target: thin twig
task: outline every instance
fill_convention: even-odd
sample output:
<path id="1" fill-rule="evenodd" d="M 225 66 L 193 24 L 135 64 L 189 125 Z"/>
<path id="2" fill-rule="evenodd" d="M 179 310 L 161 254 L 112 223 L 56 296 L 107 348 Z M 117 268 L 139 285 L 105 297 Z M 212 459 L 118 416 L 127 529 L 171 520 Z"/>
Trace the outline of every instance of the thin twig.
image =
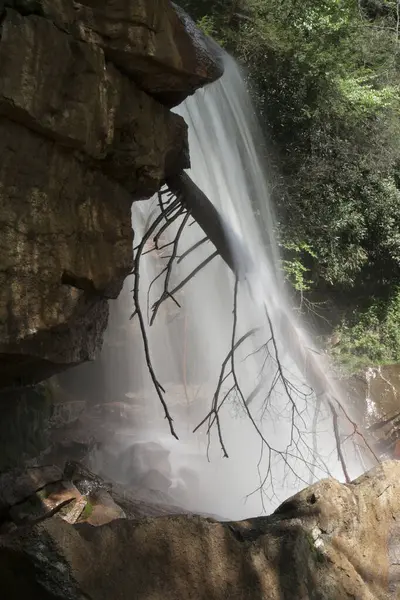
<path id="1" fill-rule="evenodd" d="M 197 267 L 180 283 L 170 292 L 173 296 L 185 286 L 194 276 L 206 266 L 215 258 L 219 255 L 217 251 L 216 251 L 206 259 Z"/>
<path id="2" fill-rule="evenodd" d="M 176 214 L 171 214 L 171 215 L 166 222 L 160 229 L 154 237 L 153 240 L 155 247 L 155 249 L 159 250 L 160 248 L 158 246 L 158 242 L 161 236 L 180 215 L 185 211 L 179 203 L 176 205 L 176 209 L 172 210 L 171 212 Z"/>
<path id="3" fill-rule="evenodd" d="M 170 298 L 180 307 L 179 303 L 175 299 L 173 295 L 169 290 L 169 284 L 173 266 L 176 258 L 179 243 L 181 236 L 191 213 L 187 212 L 180 225 L 174 241 L 172 253 L 169 259 L 167 266 L 167 270 L 164 282 L 164 290 L 162 294 L 158 300 L 154 303 L 153 308 L 153 313 L 150 322 L 152 326 L 157 315 L 159 308 L 165 299 Z"/>
<path id="4" fill-rule="evenodd" d="M 208 414 L 204 418 L 196 427 L 193 431 L 194 434 L 213 414 L 216 415 L 221 407 L 223 403 L 229 394 L 234 389 L 235 385 L 230 390 L 225 396 L 222 403 L 218 406 L 218 402 L 221 388 L 224 382 L 232 374 L 231 371 L 227 374 L 225 372 L 226 367 L 232 357 L 232 355 L 243 342 L 258 331 L 256 327 L 242 336 L 234 345 L 229 351 L 222 364 L 216 390 L 213 397 L 212 407 Z"/>
<path id="5" fill-rule="evenodd" d="M 189 249 L 182 254 L 178 260 L 178 264 L 184 260 L 188 255 L 199 247 L 206 242 L 210 240 L 209 239 L 207 236 L 202 239 L 189 248 Z"/>

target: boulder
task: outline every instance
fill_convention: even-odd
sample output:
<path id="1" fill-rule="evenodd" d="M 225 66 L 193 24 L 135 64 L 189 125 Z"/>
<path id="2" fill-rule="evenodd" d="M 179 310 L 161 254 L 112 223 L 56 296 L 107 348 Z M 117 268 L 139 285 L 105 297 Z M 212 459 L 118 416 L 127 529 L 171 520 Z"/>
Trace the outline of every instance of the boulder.
<path id="1" fill-rule="evenodd" d="M 17 524 L 21 524 L 32 523 L 46 519 L 57 513 L 61 515 L 67 522 L 74 523 L 79 518 L 87 503 L 74 485 L 67 481 L 57 481 L 59 482 L 49 484 L 37 491 L 25 501 L 17 504 L 10 509 L 8 517 Z M 76 515 L 76 518 L 71 518 L 71 514 Z"/>
<path id="2" fill-rule="evenodd" d="M 281 505 L 273 515 L 234 523 L 186 515 L 149 518 L 138 521 L 118 519 L 99 527 L 93 527 L 85 523 L 72 526 L 56 517 L 37 525 L 0 536 L 0 558 L 2 566 L 2 589 L 7 600 L 52 600 L 57 598 L 102 600 L 115 599 L 156 600 L 163 598 L 171 600 L 300 600 L 381 600 L 399 597 L 400 589 L 399 565 L 400 467 L 399 462 L 387 462 L 350 484 L 344 485 L 334 480 L 325 480 L 306 489 Z"/>
<path id="3" fill-rule="evenodd" d="M 154 517 L 165 516 L 173 514 L 177 515 L 190 514 L 190 512 L 175 504 L 168 495 L 152 490 L 146 490 L 114 483 L 110 492 L 111 496 L 118 506 L 122 508 L 127 518 L 132 519 L 139 519 L 147 517 Z"/>
<path id="4" fill-rule="evenodd" d="M 118 506 L 109 493 L 104 490 L 99 490 L 89 496 L 86 510 L 81 514 L 80 522 L 84 522 L 94 526 L 100 526 L 109 523 L 114 520 L 126 518 L 126 514 L 120 506 Z"/>

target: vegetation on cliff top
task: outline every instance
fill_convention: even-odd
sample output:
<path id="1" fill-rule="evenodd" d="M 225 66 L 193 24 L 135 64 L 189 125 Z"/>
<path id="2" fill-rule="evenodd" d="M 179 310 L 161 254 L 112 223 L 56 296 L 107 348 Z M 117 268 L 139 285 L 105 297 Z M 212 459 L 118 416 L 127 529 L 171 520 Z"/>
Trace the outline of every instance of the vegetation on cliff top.
<path id="1" fill-rule="evenodd" d="M 335 357 L 356 356 L 356 363 L 399 361 L 400 316 L 399 309 L 400 252 L 400 67 L 399 40 L 400 4 L 397 0 L 341 0 L 282 0 L 183 0 L 182 4 L 204 29 L 229 50 L 245 67 L 250 88 L 269 142 L 269 160 L 272 194 L 278 217 L 278 230 L 287 275 L 295 288 L 308 302 L 302 304 L 312 313 L 316 302 L 324 318 L 315 322 L 326 333 L 336 329 Z"/>

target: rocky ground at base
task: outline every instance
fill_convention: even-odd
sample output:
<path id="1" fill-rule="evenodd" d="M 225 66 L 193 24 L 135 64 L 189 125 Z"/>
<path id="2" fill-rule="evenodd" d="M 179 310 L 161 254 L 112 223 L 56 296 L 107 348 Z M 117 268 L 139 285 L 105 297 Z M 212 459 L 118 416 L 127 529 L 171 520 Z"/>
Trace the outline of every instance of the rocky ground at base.
<path id="1" fill-rule="evenodd" d="M 103 525 L 117 519 L 125 518 L 134 519 L 171 514 L 180 514 L 186 512 L 181 508 L 164 502 L 145 499 L 144 494 L 135 495 L 135 490 L 118 484 L 104 481 L 77 462 L 71 461 L 66 464 L 64 471 L 53 465 L 11 470 L 0 475 L 0 533 L 8 533 L 21 527 L 41 522 L 50 518 L 57 517 L 70 524 L 87 523 L 96 526 Z M 155 497 L 156 493 L 148 489 L 147 498 Z"/>
<path id="2" fill-rule="evenodd" d="M 52 466 L 6 473 L 0 477 L 0 554 L 2 593 L 7 600 L 181 600 L 383 600 L 399 598 L 400 590 L 400 462 L 388 460 L 350 484 L 342 484 L 332 479 L 323 480 L 288 499 L 271 515 L 238 522 L 221 522 L 209 517 L 187 514 L 177 507 L 137 502 L 131 493 L 101 480 L 76 463 L 69 463 L 64 472 Z"/>

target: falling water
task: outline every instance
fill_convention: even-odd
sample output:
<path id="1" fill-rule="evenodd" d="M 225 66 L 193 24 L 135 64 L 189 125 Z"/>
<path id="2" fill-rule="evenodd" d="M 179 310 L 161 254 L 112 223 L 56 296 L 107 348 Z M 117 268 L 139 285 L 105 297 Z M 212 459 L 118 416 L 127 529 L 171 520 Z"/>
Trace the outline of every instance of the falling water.
<path id="1" fill-rule="evenodd" d="M 329 377 L 327 365 L 294 317 L 285 294 L 274 235 L 274 225 L 262 155 L 263 143 L 241 73 L 232 59 L 226 57 L 225 74 L 220 81 L 197 93 L 178 109 L 188 124 L 192 168 L 189 174 L 212 202 L 246 250 L 251 266 L 234 296 L 235 278 L 219 256 L 212 260 L 174 296 L 161 305 L 153 325 L 146 326 L 153 368 L 166 393 L 165 397 L 179 440 L 172 438 L 146 365 L 137 317 L 128 322 L 132 309 L 132 279 L 127 281 L 116 308 L 112 312 L 108 336 L 109 357 L 123 338 L 124 357 L 119 352 L 118 365 L 108 362 L 107 374 L 110 390 L 120 387 L 134 414 L 131 424 L 118 432 L 118 445 L 114 437 L 106 451 L 116 457 L 107 474 L 126 482 L 133 480 L 135 469 L 148 475 L 147 485 L 161 490 L 187 508 L 231 518 L 241 518 L 270 511 L 283 499 L 316 479 L 331 474 L 343 480 L 343 457 L 350 476 L 355 477 L 364 469 L 358 448 L 360 443 L 345 412 L 340 391 Z M 140 299 L 147 325 L 151 316 L 151 307 L 163 291 L 164 275 L 151 283 L 168 263 L 174 237 L 185 216 L 181 215 L 160 237 L 157 251 L 149 241 L 141 262 Z M 186 256 L 186 251 L 205 237 L 200 227 L 189 219 L 178 244 L 178 260 L 171 275 L 170 290 L 215 251 L 210 242 L 203 243 Z M 159 212 L 158 200 L 135 203 L 132 216 L 136 244 Z M 208 433 L 209 419 L 193 434 L 211 408 L 220 379 L 221 383 L 217 404 L 222 408 Z M 152 448 L 147 443 L 156 441 L 169 454 L 143 452 L 138 463 L 138 448 Z M 242 260 L 239 247 L 234 246 L 237 260 Z M 338 435 L 342 452 L 342 462 L 338 456 Z M 228 353 L 243 338 L 232 357 Z M 103 456 L 100 452 L 96 457 L 98 468 Z M 225 371 L 221 373 L 221 367 L 228 356 Z M 337 415 L 336 432 L 333 425 Z"/>

